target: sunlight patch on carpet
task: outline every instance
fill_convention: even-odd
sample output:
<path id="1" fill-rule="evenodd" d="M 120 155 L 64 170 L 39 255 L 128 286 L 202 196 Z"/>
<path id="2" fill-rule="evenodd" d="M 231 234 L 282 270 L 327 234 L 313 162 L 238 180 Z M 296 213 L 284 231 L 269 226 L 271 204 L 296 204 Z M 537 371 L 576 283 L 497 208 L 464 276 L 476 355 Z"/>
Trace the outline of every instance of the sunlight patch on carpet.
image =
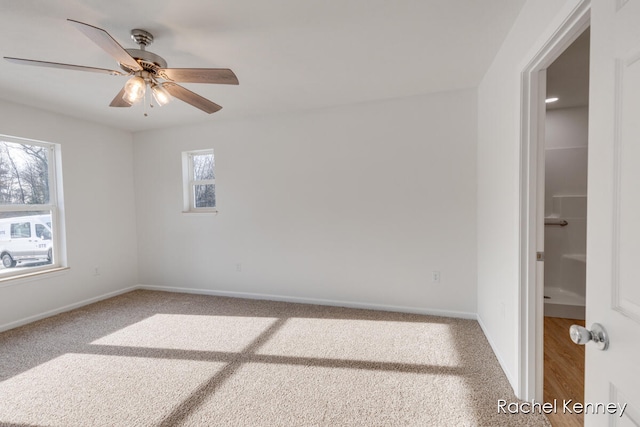
<path id="1" fill-rule="evenodd" d="M 98 425 L 108 419 L 112 425 L 147 425 L 154 418 L 159 422 L 203 383 L 207 381 L 224 367 L 224 363 L 78 354 L 66 354 L 0 383 L 0 424 L 79 426 Z"/>
<path id="2" fill-rule="evenodd" d="M 215 425 L 220 426 L 331 425 L 360 425 L 367 420 L 378 425 L 444 425 L 453 418 L 465 423 L 475 419 L 474 411 L 467 403 L 468 390 L 463 378 L 444 375 L 362 370 L 358 369 L 249 363 L 242 365 L 216 393 L 210 395 L 184 422 L 185 426 Z"/>
<path id="3" fill-rule="evenodd" d="M 176 314 L 157 314 L 92 342 L 90 344 L 180 350 L 234 352 L 240 352 L 255 340 L 263 331 L 274 323 L 278 319 L 265 317 L 214 316 Z"/>
<path id="4" fill-rule="evenodd" d="M 399 363 L 426 365 L 442 367 L 457 367 L 461 365 L 449 324 L 343 319 L 290 318 L 284 326 L 267 342 L 259 349 L 258 354 L 283 356 Z"/>

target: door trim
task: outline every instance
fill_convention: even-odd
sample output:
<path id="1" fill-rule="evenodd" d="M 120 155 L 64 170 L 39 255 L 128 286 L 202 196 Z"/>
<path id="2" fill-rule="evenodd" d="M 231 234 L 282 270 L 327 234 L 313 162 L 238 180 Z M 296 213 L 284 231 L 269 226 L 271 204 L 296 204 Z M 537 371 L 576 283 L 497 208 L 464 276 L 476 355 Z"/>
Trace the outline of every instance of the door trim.
<path id="1" fill-rule="evenodd" d="M 544 205 L 539 201 L 544 195 L 544 134 L 546 78 L 546 69 L 580 34 L 590 26 L 591 8 L 591 0 L 580 0 L 571 12 L 524 68 L 521 74 L 520 172 L 520 244 L 519 269 L 518 382 L 517 394 L 519 398 L 528 401 L 535 400 L 543 402 L 543 289 L 537 283 L 543 284 L 543 269 L 539 268 L 536 259 L 536 252 L 544 250 L 540 245 L 538 235 L 544 231 Z"/>

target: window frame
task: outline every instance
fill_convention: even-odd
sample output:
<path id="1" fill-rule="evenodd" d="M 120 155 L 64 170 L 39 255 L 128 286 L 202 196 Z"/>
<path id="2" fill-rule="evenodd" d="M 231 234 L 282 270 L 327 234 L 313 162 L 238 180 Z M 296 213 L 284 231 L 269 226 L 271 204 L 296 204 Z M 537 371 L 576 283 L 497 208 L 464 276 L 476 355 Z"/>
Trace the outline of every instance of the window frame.
<path id="1" fill-rule="evenodd" d="M 182 153 L 183 175 L 183 213 L 192 214 L 200 213 L 203 214 L 218 214 L 217 203 L 217 196 L 215 199 L 215 206 L 211 207 L 195 207 L 195 188 L 199 185 L 214 185 L 214 198 L 216 194 L 215 183 L 215 159 L 214 148 L 209 149 L 191 150 Z M 213 165 L 214 179 L 198 180 L 194 179 L 194 170 L 193 157 L 200 155 L 210 155 L 213 157 Z"/>
<path id="2" fill-rule="evenodd" d="M 14 271 L 4 270 L 0 277 L 0 288 L 6 281 L 39 273 L 58 270 L 65 267 L 66 255 L 61 252 L 64 246 L 63 228 L 60 222 L 62 208 L 58 202 L 63 197 L 58 193 L 61 188 L 61 176 L 59 172 L 60 144 L 0 134 L 0 141 L 5 142 L 43 147 L 47 150 L 48 157 L 47 162 L 49 190 L 49 202 L 44 204 L 14 204 L 0 205 L 0 212 L 33 212 L 46 211 L 51 212 L 52 250 L 52 263 Z"/>

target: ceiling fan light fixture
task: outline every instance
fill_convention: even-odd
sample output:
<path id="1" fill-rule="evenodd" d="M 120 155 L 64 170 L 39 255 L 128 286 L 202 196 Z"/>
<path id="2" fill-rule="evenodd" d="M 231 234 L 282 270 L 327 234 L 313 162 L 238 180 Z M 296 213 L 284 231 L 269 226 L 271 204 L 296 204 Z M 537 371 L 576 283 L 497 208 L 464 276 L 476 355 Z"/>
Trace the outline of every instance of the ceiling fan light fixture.
<path id="1" fill-rule="evenodd" d="M 158 106 L 163 106 L 170 102 L 172 98 L 168 91 L 164 88 L 163 84 L 159 84 L 153 83 L 151 86 L 153 96 Z"/>
<path id="2" fill-rule="evenodd" d="M 167 62 L 161 57 L 145 49 L 153 40 L 153 34 L 141 29 L 132 29 L 131 34 L 134 41 L 139 45 L 139 49 L 125 49 L 105 30 L 79 21 L 68 19 L 67 21 L 113 58 L 124 72 L 102 68 L 10 57 L 4 57 L 9 62 L 26 65 L 81 71 L 131 77 L 111 102 L 109 107 L 129 107 L 141 101 L 147 106 L 146 92 L 149 85 L 155 101 L 154 105 L 162 106 L 175 98 L 209 114 L 219 111 L 221 106 L 183 87 L 178 83 L 196 83 L 238 85 L 238 79 L 232 70 L 224 68 L 167 68 Z"/>
<path id="3" fill-rule="evenodd" d="M 124 88 L 125 93 L 124 93 L 123 98 L 128 104 L 133 104 L 143 99 L 146 89 L 146 83 L 143 78 L 138 76 L 134 76 L 127 81 Z"/>

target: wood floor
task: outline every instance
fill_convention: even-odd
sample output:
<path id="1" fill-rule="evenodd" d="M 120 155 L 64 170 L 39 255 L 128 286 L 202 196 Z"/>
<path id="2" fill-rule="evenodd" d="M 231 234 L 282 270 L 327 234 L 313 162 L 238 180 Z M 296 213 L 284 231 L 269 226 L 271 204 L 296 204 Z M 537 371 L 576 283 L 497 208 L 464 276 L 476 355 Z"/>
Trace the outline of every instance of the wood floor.
<path id="1" fill-rule="evenodd" d="M 563 414 L 561 410 L 563 400 L 571 399 L 575 402 L 584 402 L 584 346 L 574 344 L 569 337 L 569 327 L 573 324 L 585 325 L 584 320 L 568 319 L 562 318 L 544 317 L 544 402 L 552 402 L 557 398 L 559 410 L 557 414 L 549 414 L 548 417 L 554 427 L 563 427 L 584 426 L 583 415 L 579 414 Z"/>

